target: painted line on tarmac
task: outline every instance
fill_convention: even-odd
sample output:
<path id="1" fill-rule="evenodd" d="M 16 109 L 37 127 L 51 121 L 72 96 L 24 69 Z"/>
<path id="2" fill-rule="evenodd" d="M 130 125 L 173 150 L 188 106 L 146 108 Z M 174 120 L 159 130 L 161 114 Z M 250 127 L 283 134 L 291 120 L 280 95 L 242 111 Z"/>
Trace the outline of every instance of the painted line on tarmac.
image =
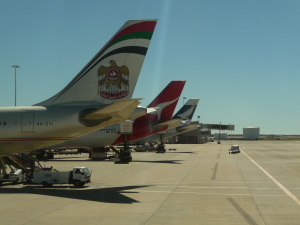
<path id="1" fill-rule="evenodd" d="M 126 189 L 128 190 L 146 188 L 179 188 L 198 189 L 238 189 L 257 190 L 281 190 L 281 188 L 279 187 L 272 187 L 274 188 L 266 187 L 254 187 L 238 186 L 232 187 L 234 186 L 213 187 L 215 186 L 180 186 L 172 185 L 174 186 L 168 185 L 147 185 L 150 187 L 137 187 L 130 189 Z M 129 185 L 119 186 L 90 186 L 83 189 L 82 190 L 90 189 L 109 188 L 120 188 L 126 186 L 126 187 L 131 185 L 133 184 L 127 184 Z M 300 190 L 300 188 L 290 188 L 288 189 L 295 190 Z M 71 189 L 75 189 L 73 188 L 68 188 Z M 155 192 L 157 191 L 152 191 Z"/>
<path id="2" fill-rule="evenodd" d="M 216 163 L 214 169 L 213 170 L 213 174 L 211 180 L 215 180 L 216 178 L 216 176 L 218 168 L 218 163 Z"/>
<path id="3" fill-rule="evenodd" d="M 211 195 L 228 196 L 250 196 L 267 197 L 286 197 L 286 195 L 268 195 L 250 194 L 246 194 L 248 193 L 242 194 L 238 194 L 232 193 L 226 194 L 214 192 L 205 193 L 199 192 L 190 192 L 174 191 L 176 192 L 168 191 L 150 191 L 140 190 L 137 192 L 146 193 L 166 193 L 171 194 L 169 193 L 176 194 L 187 194 L 204 195 Z"/>
<path id="4" fill-rule="evenodd" d="M 251 161 L 262 171 L 281 189 L 293 200 L 294 200 L 294 202 L 300 206 L 300 202 L 298 198 L 294 195 L 284 186 L 271 175 L 263 168 L 250 157 L 242 150 L 241 151 L 242 153 L 250 159 L 250 161 Z"/>
<path id="5" fill-rule="evenodd" d="M 241 187 L 237 186 L 237 187 L 226 186 L 222 187 L 204 186 L 201 187 L 197 186 L 152 186 L 152 188 L 182 188 L 199 189 L 245 189 L 262 190 L 281 190 L 281 188 L 275 188 L 261 187 L 257 188 L 253 187 Z M 300 188 L 291 188 L 289 189 L 300 190 Z"/>

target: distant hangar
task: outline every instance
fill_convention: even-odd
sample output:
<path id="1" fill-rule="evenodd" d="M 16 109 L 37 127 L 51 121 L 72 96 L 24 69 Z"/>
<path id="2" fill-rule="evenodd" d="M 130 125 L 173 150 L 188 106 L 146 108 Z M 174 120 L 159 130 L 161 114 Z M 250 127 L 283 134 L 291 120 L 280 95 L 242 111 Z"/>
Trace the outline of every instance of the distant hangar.
<path id="1" fill-rule="evenodd" d="M 257 127 L 249 126 L 251 127 L 247 127 L 243 128 L 243 137 L 246 141 L 247 139 L 250 140 L 248 139 L 252 140 L 255 139 L 253 140 L 258 140 L 260 137 L 260 129 L 261 128 Z"/>

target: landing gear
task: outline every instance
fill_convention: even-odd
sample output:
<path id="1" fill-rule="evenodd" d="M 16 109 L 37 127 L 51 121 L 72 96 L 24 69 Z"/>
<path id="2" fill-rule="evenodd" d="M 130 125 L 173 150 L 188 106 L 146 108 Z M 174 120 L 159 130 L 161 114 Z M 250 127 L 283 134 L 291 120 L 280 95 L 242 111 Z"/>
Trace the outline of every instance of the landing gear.
<path id="1" fill-rule="evenodd" d="M 131 162 L 132 160 L 131 151 L 128 146 L 128 134 L 124 134 L 124 148 L 119 150 L 121 151 L 120 152 L 119 157 L 120 161 L 125 162 Z"/>
<path id="2" fill-rule="evenodd" d="M 165 153 L 166 151 L 165 146 L 164 148 L 164 144 L 158 144 L 158 146 L 156 150 L 156 153 Z"/>
<path id="3" fill-rule="evenodd" d="M 160 135 L 160 144 L 158 144 L 156 151 L 156 153 L 165 153 L 166 151 L 165 146 L 163 142 L 164 135 L 162 132 Z"/>
<path id="4" fill-rule="evenodd" d="M 0 157 L 0 174 L 7 174 L 6 167 L 4 161 L 3 162 L 2 157 Z"/>

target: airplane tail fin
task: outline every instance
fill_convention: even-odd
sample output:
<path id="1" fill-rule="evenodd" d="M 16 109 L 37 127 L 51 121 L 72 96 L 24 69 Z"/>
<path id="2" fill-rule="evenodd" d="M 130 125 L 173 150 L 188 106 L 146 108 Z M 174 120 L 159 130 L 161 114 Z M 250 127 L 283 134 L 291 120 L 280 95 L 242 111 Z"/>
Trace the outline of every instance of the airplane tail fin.
<path id="1" fill-rule="evenodd" d="M 176 119 L 180 118 L 184 120 L 192 120 L 192 118 L 197 107 L 198 103 L 200 99 L 189 99 L 185 104 L 172 118 L 172 119 Z"/>
<path id="2" fill-rule="evenodd" d="M 73 79 L 66 87 L 57 94 L 47 100 L 35 105 L 47 106 L 52 105 L 87 105 L 110 104 L 115 101 L 131 99 L 141 69 L 154 31 L 157 21 L 158 20 L 130 20 L 124 24 L 121 28 L 108 42 Z"/>
<path id="3" fill-rule="evenodd" d="M 174 121 L 167 121 L 171 119 L 171 118 L 180 96 L 186 81 L 172 81 L 167 85 L 153 101 L 149 104 L 147 108 L 155 108 L 156 110 L 138 118 L 134 120 L 133 127 L 134 132 L 130 137 L 130 141 L 146 137 L 153 134 L 152 132 L 155 131 L 155 132 L 163 129 L 167 129 L 167 127 Z M 112 144 L 122 143 L 124 139 L 122 135 Z"/>
<path id="4" fill-rule="evenodd" d="M 157 107 L 157 110 L 154 114 L 158 115 L 157 122 L 161 122 L 165 121 L 170 120 L 175 109 L 180 96 L 186 81 L 172 81 L 167 85 L 153 101 L 149 104 L 147 108 L 153 107 Z"/>

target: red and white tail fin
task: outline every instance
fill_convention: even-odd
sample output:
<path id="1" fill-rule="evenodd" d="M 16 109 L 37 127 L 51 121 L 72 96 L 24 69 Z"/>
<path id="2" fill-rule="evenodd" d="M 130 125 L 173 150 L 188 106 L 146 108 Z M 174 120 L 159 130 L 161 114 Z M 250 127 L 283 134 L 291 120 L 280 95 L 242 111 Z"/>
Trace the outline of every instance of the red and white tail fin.
<path id="1" fill-rule="evenodd" d="M 140 117 L 135 120 L 135 124 L 136 124 L 143 121 L 143 122 L 147 121 L 148 123 L 152 123 L 156 122 L 157 123 L 163 122 L 171 119 L 184 86 L 186 82 L 187 81 L 171 81 L 160 93 L 147 107 L 148 108 L 156 108 L 156 112 L 150 113 L 144 116 Z"/>
<path id="2" fill-rule="evenodd" d="M 157 111 L 149 113 L 134 120 L 133 127 L 133 133 L 128 137 L 128 141 L 132 141 L 143 138 L 156 133 L 168 129 L 169 124 L 162 123 L 171 120 L 174 111 L 186 81 L 173 81 L 168 84 L 158 96 L 149 104 L 148 108 L 155 108 Z M 121 134 L 120 137 L 112 145 L 123 143 L 124 138 Z"/>
<path id="3" fill-rule="evenodd" d="M 133 93 L 144 61 L 157 20 L 132 20 L 125 23 L 121 28 L 108 42 L 76 76 L 66 87 L 57 94 L 47 100 L 35 105 L 47 106 L 54 105 L 89 105 L 110 104 L 116 101 L 131 99 Z"/>

